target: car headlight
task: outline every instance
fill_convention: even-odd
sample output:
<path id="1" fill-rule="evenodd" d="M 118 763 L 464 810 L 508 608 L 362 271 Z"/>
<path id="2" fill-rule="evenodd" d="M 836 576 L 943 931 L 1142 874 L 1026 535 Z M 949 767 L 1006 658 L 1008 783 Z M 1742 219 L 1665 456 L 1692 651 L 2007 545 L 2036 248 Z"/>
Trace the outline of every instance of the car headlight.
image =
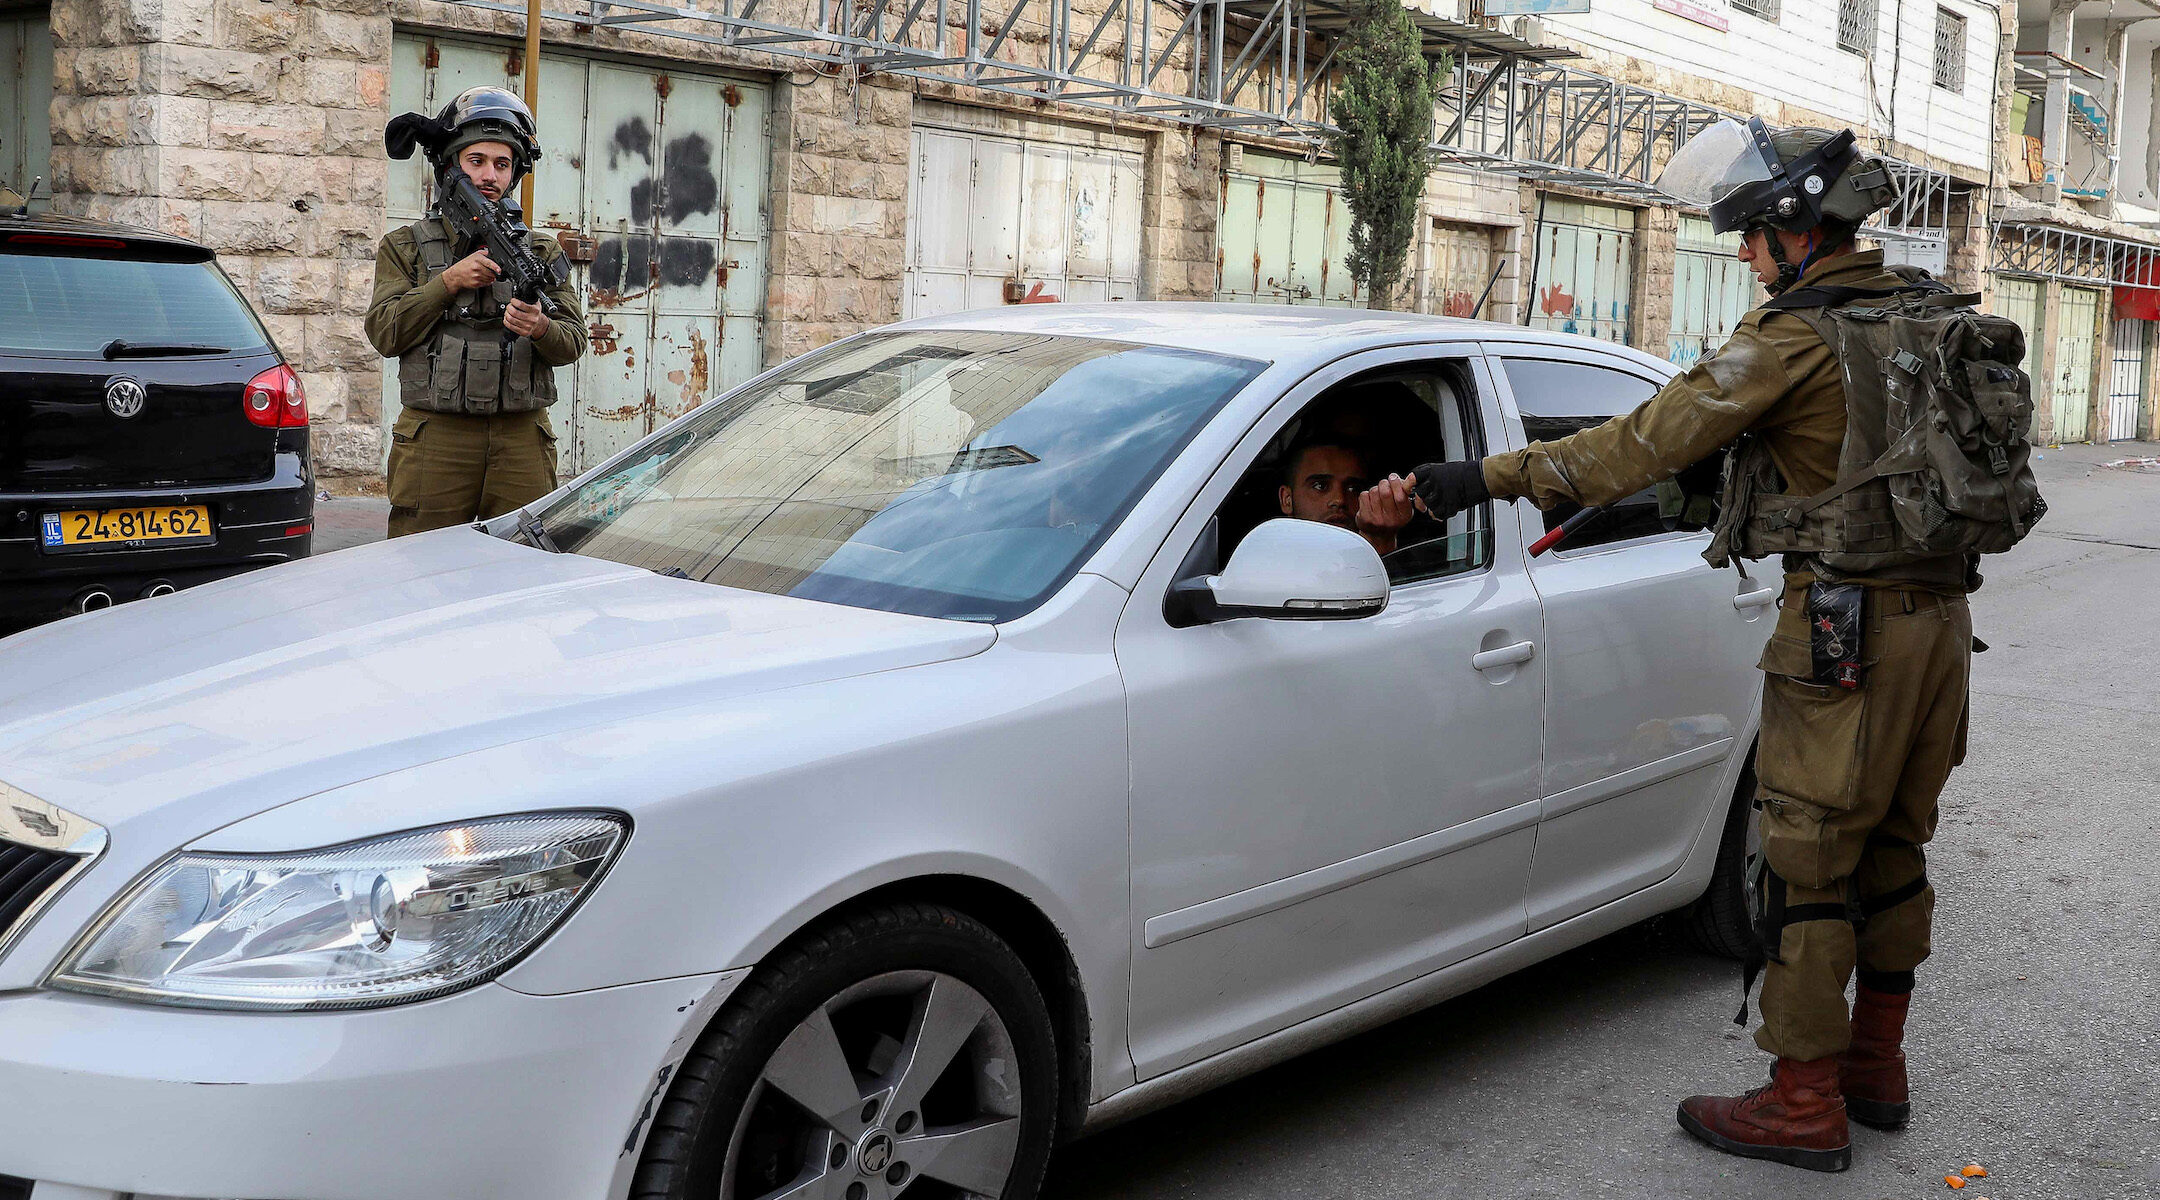
<path id="1" fill-rule="evenodd" d="M 607 814 L 565 813 L 498 818 L 409 832 L 322 850 L 273 855 L 179 854 L 131 890 L 93 927 L 51 982 L 56 987 L 124 998 L 198 1007 L 286 1010 L 345 1009 L 409 1002 L 441 995 L 491 979 L 540 942 L 558 925 L 614 858 L 627 833 L 625 820 Z"/>

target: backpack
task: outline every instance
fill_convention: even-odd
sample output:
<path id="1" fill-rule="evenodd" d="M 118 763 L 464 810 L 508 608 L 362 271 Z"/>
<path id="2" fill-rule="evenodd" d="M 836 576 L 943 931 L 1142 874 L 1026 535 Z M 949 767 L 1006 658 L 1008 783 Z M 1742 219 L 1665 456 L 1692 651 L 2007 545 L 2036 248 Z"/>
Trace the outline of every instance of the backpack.
<path id="1" fill-rule="evenodd" d="M 1956 294 L 1915 268 L 1896 268 L 1908 286 L 1884 289 L 1817 286 L 1795 289 L 1764 304 L 1767 309 L 1788 311 L 1809 324 L 1838 357 L 1846 391 L 1848 427 L 1835 485 L 1773 513 L 1757 513 L 1798 536 L 1795 549 L 1814 552 L 1833 570 L 1865 572 L 1941 557 L 2006 551 L 2026 536 L 2047 510 L 2030 465 L 2033 410 L 2029 377 L 2020 367 L 2025 348 L 2024 332 L 2008 318 L 1976 312 L 1977 294 Z"/>

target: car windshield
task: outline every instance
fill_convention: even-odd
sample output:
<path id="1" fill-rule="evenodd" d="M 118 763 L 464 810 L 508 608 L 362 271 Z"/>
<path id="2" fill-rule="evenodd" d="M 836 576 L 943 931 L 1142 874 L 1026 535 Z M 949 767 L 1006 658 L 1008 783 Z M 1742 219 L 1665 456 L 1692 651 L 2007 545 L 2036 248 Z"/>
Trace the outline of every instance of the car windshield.
<path id="1" fill-rule="evenodd" d="M 547 540 L 560 549 L 717 584 L 875 609 L 962 620 L 1004 621 L 1031 610 L 1072 575 L 1194 432 L 1266 364 L 1205 353 L 1092 339 L 996 332 L 914 331 L 862 337 L 821 351 L 692 415 L 684 423 L 649 440 L 538 514 Z"/>
<path id="2" fill-rule="evenodd" d="M 96 356 L 115 339 L 137 346 L 198 346 L 250 353 L 268 348 L 268 338 L 215 263 L 155 261 L 8 253 L 0 259 L 0 345 L 0 353 L 45 357 Z"/>

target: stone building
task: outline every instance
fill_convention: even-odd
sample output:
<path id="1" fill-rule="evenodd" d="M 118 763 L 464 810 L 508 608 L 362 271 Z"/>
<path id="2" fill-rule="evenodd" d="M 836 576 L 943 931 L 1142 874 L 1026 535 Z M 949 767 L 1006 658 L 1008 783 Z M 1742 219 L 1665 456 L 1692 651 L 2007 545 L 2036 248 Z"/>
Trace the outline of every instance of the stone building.
<path id="1" fill-rule="evenodd" d="M 566 470 L 579 469 L 765 366 L 894 318 L 1042 299 L 1218 299 L 1270 303 L 1368 304 L 1342 270 L 1349 229 L 1335 170 L 1317 149 L 1338 0 L 701 0 L 687 9 L 640 0 L 550 0 L 538 73 L 543 142 L 532 221 L 562 238 L 587 299 L 593 343 L 558 417 Z M 1869 148 L 1895 159 L 1902 200 L 1869 232 L 1895 253 L 1973 288 L 2003 277 L 1989 222 L 2026 199 L 2009 171 L 2020 14 L 1984 0 L 1893 7 L 1894 27 L 1879 27 L 1873 0 L 1596 0 L 1578 14 L 1494 18 L 1506 0 L 1410 0 L 1430 53 L 1451 55 L 1423 221 L 1397 306 L 1578 330 L 1688 361 L 1716 344 L 1758 293 L 1725 240 L 1654 192 L 1656 168 L 1686 134 L 1723 114 L 1858 128 Z M 48 176 L 58 207 L 185 234 L 213 245 L 307 385 L 323 473 L 360 487 L 379 474 L 388 420 L 380 365 L 361 333 L 377 236 L 427 209 L 420 168 L 385 159 L 380 130 L 395 112 L 435 108 L 474 83 L 524 84 L 522 5 L 444 0 L 0 0 L 0 178 Z M 2125 144 L 2115 154 L 2133 176 L 2153 152 Z"/>
<path id="2" fill-rule="evenodd" d="M 2012 114 L 2003 124 L 2002 189 L 1989 265 L 1991 292 L 1998 306 L 2028 329 L 2028 369 L 2035 378 L 2037 439 L 2050 443 L 2160 437 L 2160 193 L 2160 91 L 2160 3 L 2132 0 L 2103 5 L 2066 0 L 2023 0 L 2017 5 Z"/>

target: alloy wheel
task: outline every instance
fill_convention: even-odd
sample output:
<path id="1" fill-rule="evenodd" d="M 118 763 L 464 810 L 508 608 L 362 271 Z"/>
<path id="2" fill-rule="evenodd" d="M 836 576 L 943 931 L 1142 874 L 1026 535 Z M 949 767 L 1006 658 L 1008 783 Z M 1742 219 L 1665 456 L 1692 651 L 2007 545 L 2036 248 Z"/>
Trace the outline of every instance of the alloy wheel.
<path id="1" fill-rule="evenodd" d="M 1011 1034 L 989 1001 L 969 984 L 939 971 L 915 970 L 880 974 L 848 987 L 803 1018 L 767 1059 L 737 1122 L 726 1152 L 718 1200 L 938 1200 L 999 1196 L 1018 1156 L 1021 1136 L 1021 1079 Z"/>

